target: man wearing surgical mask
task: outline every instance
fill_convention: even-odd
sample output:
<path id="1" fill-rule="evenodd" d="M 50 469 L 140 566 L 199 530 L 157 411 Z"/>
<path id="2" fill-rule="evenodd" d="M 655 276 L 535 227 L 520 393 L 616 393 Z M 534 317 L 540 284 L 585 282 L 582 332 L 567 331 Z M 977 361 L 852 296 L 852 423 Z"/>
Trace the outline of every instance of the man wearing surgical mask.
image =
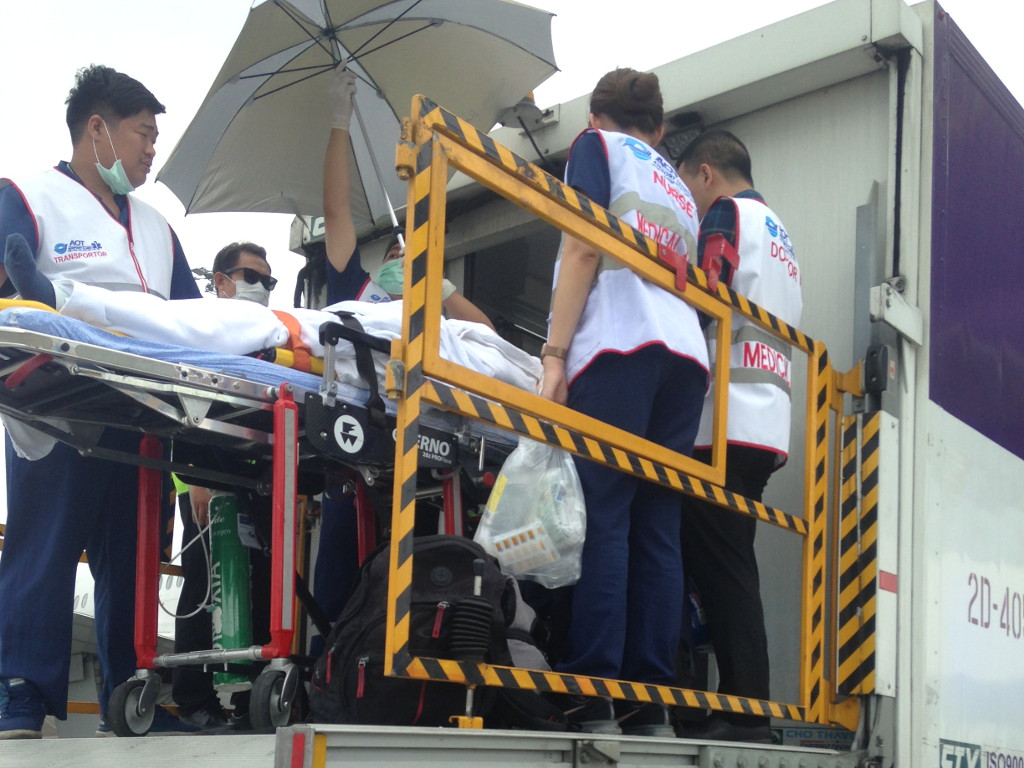
<path id="1" fill-rule="evenodd" d="M 39 738 L 46 713 L 65 720 L 72 644 L 72 602 L 77 564 L 84 549 L 95 581 L 97 651 L 104 679 L 99 696 L 102 731 L 109 731 L 107 707 L 112 689 L 135 674 L 136 661 L 133 643 L 136 519 L 139 470 L 132 465 L 83 455 L 61 442 L 40 457 L 19 456 L 7 438 L 7 523 L 0 569 L 0 739 Z M 34 175 L 0 180 L 0 249 L 4 250 L 0 293 L 57 305 L 53 280 L 67 279 L 116 291 L 146 292 L 167 299 L 198 299 L 201 295 L 175 234 L 161 214 L 130 192 L 147 180 L 156 154 L 157 118 L 166 109 L 142 83 L 109 67 L 93 65 L 79 71 L 66 101 L 66 122 L 72 142 L 71 158 Z M 139 434 L 106 429 L 95 451 L 138 453 Z M 158 707 L 152 731 L 192 730 Z"/>
<path id="2" fill-rule="evenodd" d="M 276 286 L 277 280 L 271 276 L 271 269 L 266 257 L 266 249 L 252 243 L 236 242 L 224 247 L 216 256 L 213 264 L 214 286 L 218 298 L 231 298 L 254 302 L 269 307 L 270 293 Z"/>

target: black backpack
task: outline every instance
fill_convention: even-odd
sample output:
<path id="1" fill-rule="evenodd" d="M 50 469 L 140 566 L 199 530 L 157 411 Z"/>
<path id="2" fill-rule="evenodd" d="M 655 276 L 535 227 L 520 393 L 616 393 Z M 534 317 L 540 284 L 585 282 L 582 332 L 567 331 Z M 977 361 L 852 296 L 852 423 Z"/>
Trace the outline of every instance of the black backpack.
<path id="1" fill-rule="evenodd" d="M 384 677 L 383 668 L 389 562 L 389 550 L 386 544 L 370 556 L 362 568 L 359 581 L 326 643 L 326 651 L 314 664 L 310 697 L 312 722 L 367 724 L 441 726 L 449 724 L 449 717 L 465 712 L 466 688 L 458 684 Z M 505 631 L 515 612 L 515 592 L 495 560 L 469 538 L 446 535 L 415 537 L 408 649 L 413 655 L 446 658 L 473 658 L 473 652 L 492 663 L 509 663 Z M 474 713 L 487 717 L 495 700 L 494 689 L 477 689 Z M 474 601 L 474 561 L 482 561 L 480 599 Z M 464 619 L 453 622 L 460 610 Z"/>

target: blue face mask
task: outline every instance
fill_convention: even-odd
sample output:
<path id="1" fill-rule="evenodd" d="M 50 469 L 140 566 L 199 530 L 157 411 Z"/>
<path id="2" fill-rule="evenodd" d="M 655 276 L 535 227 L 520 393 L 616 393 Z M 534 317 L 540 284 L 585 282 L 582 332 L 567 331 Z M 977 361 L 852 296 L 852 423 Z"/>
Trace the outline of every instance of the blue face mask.
<path id="1" fill-rule="evenodd" d="M 404 259 L 399 258 L 386 262 L 378 269 L 375 281 L 384 291 L 392 295 L 402 295 L 404 284 Z"/>
<path id="2" fill-rule="evenodd" d="M 96 158 L 95 165 L 100 177 L 112 192 L 117 195 L 126 195 L 135 189 L 124 170 L 122 162 L 117 156 L 107 127 L 104 122 L 104 127 L 114 153 L 115 161 L 111 168 L 106 168 L 100 163 L 94 139 L 94 154 Z"/>

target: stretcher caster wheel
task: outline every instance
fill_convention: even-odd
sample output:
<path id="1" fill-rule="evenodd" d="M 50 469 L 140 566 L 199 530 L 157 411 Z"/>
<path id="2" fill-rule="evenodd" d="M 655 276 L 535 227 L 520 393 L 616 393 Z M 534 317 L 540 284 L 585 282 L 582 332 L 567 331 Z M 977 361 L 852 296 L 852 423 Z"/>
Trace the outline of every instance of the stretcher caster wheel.
<path id="1" fill-rule="evenodd" d="M 299 680 L 297 668 L 293 665 L 289 665 L 286 669 L 270 667 L 264 670 L 254 681 L 250 696 L 250 716 L 254 731 L 271 731 L 279 727 L 287 726 L 290 722 Z"/>
<path id="2" fill-rule="evenodd" d="M 146 736 L 153 724 L 156 704 L 143 711 L 140 707 L 145 681 L 140 679 L 131 679 L 117 686 L 112 693 L 108 705 L 108 720 L 114 735 L 121 737 L 133 737 Z"/>

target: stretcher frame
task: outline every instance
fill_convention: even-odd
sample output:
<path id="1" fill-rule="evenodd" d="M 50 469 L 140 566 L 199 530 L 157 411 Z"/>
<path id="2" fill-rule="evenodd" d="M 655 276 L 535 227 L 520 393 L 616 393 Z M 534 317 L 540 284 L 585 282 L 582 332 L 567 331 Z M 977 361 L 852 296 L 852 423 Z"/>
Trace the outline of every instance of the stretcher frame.
<path id="1" fill-rule="evenodd" d="M 826 602 L 826 549 L 829 508 L 829 431 L 836 413 L 843 410 L 843 393 L 856 389 L 855 377 L 834 372 L 825 345 L 788 325 L 721 283 L 709 284 L 707 275 L 546 173 L 423 96 L 416 95 L 395 156 L 397 172 L 408 182 L 406 257 L 402 338 L 393 342 L 388 384 L 389 395 L 398 401 L 399 422 L 394 492 L 385 675 L 462 683 L 470 689 L 483 685 L 587 695 L 856 727 L 860 714 L 859 698 L 839 699 L 826 658 L 826 627 L 835 623 L 834 607 Z M 408 646 L 413 562 L 412 540 L 417 456 L 416 430 L 422 404 L 429 404 L 501 427 L 789 531 L 803 538 L 803 561 L 799 703 L 786 703 L 719 694 L 705 691 L 495 665 L 413 656 Z M 808 356 L 804 515 L 794 516 L 724 490 L 729 355 L 718 355 L 715 371 L 712 464 L 701 463 L 532 394 L 513 389 L 442 359 L 438 351 L 444 252 L 446 185 L 450 170 L 458 170 L 541 219 L 582 240 L 717 320 L 717 349 L 730 347 L 732 312 L 738 312 L 759 327 Z M 452 719 L 463 727 L 482 727 L 469 711 Z"/>
<path id="2" fill-rule="evenodd" d="M 268 699 L 270 725 L 286 725 L 299 681 L 298 669 L 291 661 L 298 617 L 295 595 L 298 542 L 297 498 L 300 460 L 316 473 L 343 468 L 356 479 L 360 560 L 376 544 L 368 516 L 374 513 L 365 487 L 388 468 L 379 464 L 380 449 L 370 449 L 371 433 L 366 433 L 364 464 L 356 452 L 348 462 L 324 451 L 333 440 L 322 427 L 338 414 L 372 421 L 350 389 L 341 389 L 333 379 L 334 346 L 341 337 L 379 350 L 390 349 L 387 342 L 332 323 L 325 324 L 325 363 L 332 376 L 318 377 L 263 363 L 263 369 L 281 372 L 281 384 L 267 384 L 185 363 L 174 363 L 30 328 L 54 326 L 69 335 L 84 324 L 58 316 L 50 308 L 28 302 L 0 300 L 0 309 L 15 307 L 48 311 L 35 321 L 13 320 L 31 326 L 0 325 L 0 412 L 28 423 L 46 435 L 71 445 L 85 455 L 139 466 L 134 646 L 137 658 L 136 676 L 117 687 L 111 699 L 110 714 L 116 732 L 122 708 L 134 707 L 140 715 L 155 708 L 160 685 L 155 669 L 188 666 L 217 666 L 256 661 L 268 664 L 254 682 L 254 704 L 259 695 Z M 164 471 L 221 486 L 250 489 L 271 495 L 271 554 L 270 643 L 250 647 L 157 654 L 160 515 Z M 461 509 L 453 499 L 458 493 L 459 455 L 483 454 L 490 433 L 469 430 L 448 416 L 427 426 L 427 434 L 452 434 L 453 455 L 446 474 L 440 478 L 445 528 L 451 533 L 461 522 Z M 241 453 L 271 469 L 268 477 L 262 468 L 247 476 L 166 458 L 160 437 L 201 443 Z M 97 443 L 108 426 L 142 432 L 138 454 L 104 448 Z M 300 418 L 300 405 L 304 400 L 306 412 L 319 419 L 311 427 L 318 435 L 307 435 Z M 389 416 L 384 411 L 375 439 L 390 441 Z M 117 342 L 117 336 L 92 330 L 95 334 Z M 389 462 L 393 451 L 383 451 Z"/>
<path id="3" fill-rule="evenodd" d="M 268 385 L 183 364 L 176 364 L 21 328 L 0 326 L 0 345 L 5 359 L 0 371 L 4 392 L 0 399 L 0 410 L 79 450 L 83 455 L 135 464 L 139 467 L 134 645 L 138 670 L 135 678 L 116 687 L 110 705 L 112 721 L 124 704 L 117 698 L 126 684 L 141 714 L 155 708 L 160 686 L 156 668 L 249 660 L 270 660 L 272 667 L 291 672 L 285 661 L 291 653 L 295 629 L 296 483 L 299 449 L 298 417 L 291 384 Z M 248 451 L 270 457 L 273 470 L 271 485 L 272 511 L 270 643 L 258 647 L 160 655 L 157 651 L 158 590 L 160 574 L 160 510 L 162 506 L 162 472 L 173 471 L 210 482 L 258 489 L 261 482 L 164 459 L 160 437 L 178 436 L 186 433 L 218 435 L 240 443 Z M 103 429 L 112 426 L 143 431 L 138 456 L 103 448 L 97 444 Z M 271 414 L 272 429 L 248 423 L 254 416 Z M 88 406 L 113 400 L 114 406 L 90 412 Z M 53 419 L 67 422 L 59 427 Z"/>

